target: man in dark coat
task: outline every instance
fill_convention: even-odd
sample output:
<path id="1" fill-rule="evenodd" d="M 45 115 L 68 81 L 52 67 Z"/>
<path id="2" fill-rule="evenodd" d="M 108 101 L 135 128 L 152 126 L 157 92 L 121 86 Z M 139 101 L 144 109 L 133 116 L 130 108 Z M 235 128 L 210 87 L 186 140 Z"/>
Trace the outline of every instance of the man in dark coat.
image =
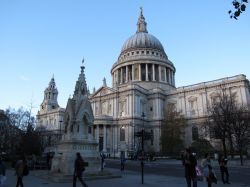
<path id="1" fill-rule="evenodd" d="M 195 168 L 197 164 L 197 161 L 195 157 L 191 152 L 190 148 L 188 148 L 185 150 L 185 154 L 183 158 L 184 159 L 183 162 L 185 169 L 185 176 L 187 184 L 187 187 L 191 187 L 191 182 L 193 182 L 193 187 L 197 187 L 197 181 L 196 170 Z"/>
<path id="2" fill-rule="evenodd" d="M 84 180 L 83 180 L 82 176 L 82 172 L 83 172 L 85 168 L 84 167 L 84 161 L 79 152 L 77 152 L 76 155 L 75 163 L 74 164 L 74 168 L 73 183 L 73 187 L 76 187 L 76 182 L 77 178 L 78 178 L 82 185 L 82 186 L 87 187 L 88 187 Z"/>

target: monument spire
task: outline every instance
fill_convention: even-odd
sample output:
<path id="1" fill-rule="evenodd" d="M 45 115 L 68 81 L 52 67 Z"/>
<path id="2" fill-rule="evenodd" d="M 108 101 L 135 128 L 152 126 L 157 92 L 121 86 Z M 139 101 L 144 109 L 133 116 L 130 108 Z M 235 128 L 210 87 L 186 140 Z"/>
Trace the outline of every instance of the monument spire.
<path id="1" fill-rule="evenodd" d="M 148 33 L 147 28 L 147 22 L 146 24 L 145 19 L 143 15 L 143 10 L 141 6 L 140 9 L 140 15 L 138 19 L 137 26 L 137 32 L 135 33 L 142 32 Z"/>
<path id="2" fill-rule="evenodd" d="M 88 90 L 87 87 L 85 76 L 84 70 L 85 68 L 83 65 L 84 61 L 84 57 L 82 61 L 82 66 L 79 68 L 81 68 L 81 72 L 80 72 L 78 80 L 76 82 L 74 94 L 73 98 L 80 95 L 87 95 L 88 92 L 86 91 Z"/>

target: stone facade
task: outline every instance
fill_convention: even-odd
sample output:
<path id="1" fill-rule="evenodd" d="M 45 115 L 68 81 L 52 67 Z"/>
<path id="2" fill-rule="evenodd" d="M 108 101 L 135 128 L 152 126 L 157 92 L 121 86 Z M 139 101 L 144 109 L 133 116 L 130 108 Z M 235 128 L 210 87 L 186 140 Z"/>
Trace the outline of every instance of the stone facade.
<path id="1" fill-rule="evenodd" d="M 112 88 L 108 87 L 106 83 L 100 88 L 90 95 L 94 115 L 95 119 L 92 133 L 99 143 L 99 150 L 106 152 L 112 156 L 120 156 L 120 154 L 128 155 L 139 150 L 141 145 L 139 139 L 134 137 L 134 133 L 139 131 L 143 128 L 147 131 L 153 133 L 153 140 L 144 142 L 146 151 L 161 151 L 160 143 L 161 129 L 165 109 L 171 104 L 187 118 L 188 125 L 186 129 L 184 138 L 186 146 L 192 144 L 194 131 L 201 133 L 199 127 L 204 121 L 207 115 L 207 108 L 212 99 L 224 88 L 228 92 L 237 93 L 238 102 L 244 105 L 250 105 L 249 82 L 245 75 L 238 75 L 231 77 L 221 79 L 177 88 L 175 86 L 175 68 L 172 62 L 168 58 L 160 41 L 152 35 L 148 34 L 145 19 L 141 10 L 137 25 L 137 32 L 126 41 L 123 46 L 117 61 L 113 66 L 111 70 L 112 80 Z M 210 139 L 210 137 L 205 138 Z"/>
<path id="2" fill-rule="evenodd" d="M 145 142 L 145 150 L 159 152 L 161 149 L 160 141 L 161 133 L 161 126 L 164 119 L 164 112 L 168 105 L 174 105 L 177 111 L 181 112 L 187 120 L 187 126 L 184 139 L 186 146 L 190 145 L 194 139 L 193 134 L 197 132 L 201 134 L 200 124 L 204 123 L 207 115 L 207 110 L 210 103 L 222 89 L 230 93 L 236 93 L 238 102 L 243 105 L 250 106 L 250 88 L 249 81 L 244 74 L 239 75 L 177 88 L 175 86 L 175 74 L 176 70 L 173 63 L 169 59 L 160 41 L 148 32 L 142 9 L 138 20 L 136 33 L 130 37 L 125 42 L 119 55 L 117 60 L 111 68 L 112 82 L 112 87 L 108 87 L 104 78 L 102 86 L 89 95 L 94 117 L 94 122 L 91 128 L 90 132 L 99 144 L 99 151 L 103 151 L 111 156 L 119 157 L 122 153 L 126 156 L 139 150 L 141 145 L 139 138 L 135 138 L 134 134 L 143 128 L 148 132 L 153 133 L 153 140 Z M 41 122 L 42 108 L 38 116 Z M 211 139 L 208 135 L 207 139 Z"/>
<path id="3" fill-rule="evenodd" d="M 61 137 L 61 132 L 63 131 L 64 127 L 64 115 L 65 109 L 60 107 L 57 102 L 58 92 L 55 81 L 54 76 L 53 76 L 47 88 L 45 89 L 44 94 L 44 99 L 37 114 L 36 121 L 37 119 L 37 124 L 36 129 L 40 131 L 43 138 L 42 141 L 44 147 L 46 147 L 46 152 L 54 151 L 54 147 Z"/>

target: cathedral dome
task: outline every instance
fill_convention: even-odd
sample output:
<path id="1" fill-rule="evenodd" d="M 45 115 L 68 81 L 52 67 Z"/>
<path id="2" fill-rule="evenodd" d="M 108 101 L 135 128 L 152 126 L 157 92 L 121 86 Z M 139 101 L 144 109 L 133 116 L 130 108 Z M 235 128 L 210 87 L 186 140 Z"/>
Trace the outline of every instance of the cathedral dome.
<path id="1" fill-rule="evenodd" d="M 137 24 L 137 29 L 136 33 L 128 38 L 123 45 L 121 51 L 117 60 L 113 65 L 111 71 L 112 76 L 113 80 L 113 87 L 117 87 L 125 85 L 129 83 L 136 84 L 146 89 L 151 89 L 160 88 L 164 90 L 175 88 L 175 79 L 174 81 L 175 68 L 172 62 L 168 58 L 160 41 L 154 36 L 148 33 L 147 28 L 147 24 L 143 15 L 142 8 L 139 16 Z"/>
<path id="2" fill-rule="evenodd" d="M 141 8 L 141 12 L 140 15 L 138 19 L 137 25 L 137 29 L 136 34 L 133 35 L 126 40 L 122 47 L 121 52 L 120 54 L 122 55 L 127 52 L 134 50 L 141 49 L 146 49 L 158 51 L 160 53 L 164 56 L 167 57 L 164 50 L 163 46 L 159 40 L 154 36 L 148 33 L 147 28 L 147 24 L 144 17 Z"/>
<path id="3" fill-rule="evenodd" d="M 131 49 L 143 48 L 147 48 L 156 49 L 164 53 L 164 49 L 161 43 L 156 37 L 152 35 L 147 33 L 148 32 L 138 32 L 132 36 L 124 43 L 122 48 L 121 53 L 125 52 Z"/>

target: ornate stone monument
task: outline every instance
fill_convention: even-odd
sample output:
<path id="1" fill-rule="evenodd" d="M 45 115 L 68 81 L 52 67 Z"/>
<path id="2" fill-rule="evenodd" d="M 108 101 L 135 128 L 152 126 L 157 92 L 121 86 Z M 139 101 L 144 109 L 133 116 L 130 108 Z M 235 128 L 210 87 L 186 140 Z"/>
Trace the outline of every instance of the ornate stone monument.
<path id="1" fill-rule="evenodd" d="M 94 120 L 92 108 L 90 102 L 88 98 L 88 92 L 86 83 L 85 79 L 84 68 L 85 68 L 82 64 L 81 68 L 81 72 L 77 81 L 76 82 L 73 98 L 69 98 L 67 104 L 64 117 L 64 123 L 65 128 L 64 133 L 62 136 L 62 140 L 58 143 L 57 147 L 56 152 L 52 161 L 51 173 L 53 177 L 58 176 L 72 176 L 74 169 L 74 161 L 76 157 L 76 153 L 80 152 L 86 162 L 90 163 L 89 164 L 85 171 L 85 175 L 88 174 L 98 174 L 99 172 L 100 165 L 98 149 L 98 144 L 94 138 L 89 132 Z"/>

